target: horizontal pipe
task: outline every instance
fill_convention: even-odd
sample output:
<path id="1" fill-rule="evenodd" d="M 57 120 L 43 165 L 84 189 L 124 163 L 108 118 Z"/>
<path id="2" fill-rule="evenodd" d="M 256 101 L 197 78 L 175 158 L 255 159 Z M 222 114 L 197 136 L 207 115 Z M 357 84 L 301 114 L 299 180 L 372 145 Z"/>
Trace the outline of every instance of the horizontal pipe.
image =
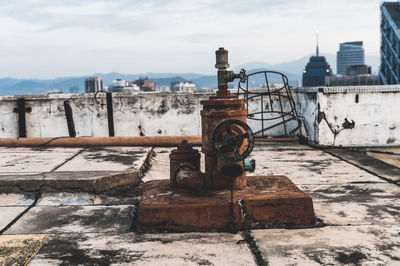
<path id="1" fill-rule="evenodd" d="M 78 147 L 112 146 L 140 146 L 163 147 L 174 147 L 181 143 L 184 140 L 188 140 L 189 143 L 195 146 L 201 146 L 202 141 L 200 136 L 139 136 L 135 137 L 78 137 L 74 138 L 68 137 L 42 138 L 0 138 L 0 147 Z M 281 142 L 298 141 L 298 138 L 256 138 L 255 142 Z"/>
<path id="2" fill-rule="evenodd" d="M 166 147 L 172 147 L 176 146 L 182 142 L 182 140 L 187 140 L 191 144 L 197 146 L 201 145 L 201 136 L 139 136 L 137 137 L 79 137 L 73 138 L 67 137 L 45 138 L 0 138 L 0 146 L 5 147 L 37 147 L 41 146 L 50 147 L 82 147 L 105 146 L 143 146 Z"/>

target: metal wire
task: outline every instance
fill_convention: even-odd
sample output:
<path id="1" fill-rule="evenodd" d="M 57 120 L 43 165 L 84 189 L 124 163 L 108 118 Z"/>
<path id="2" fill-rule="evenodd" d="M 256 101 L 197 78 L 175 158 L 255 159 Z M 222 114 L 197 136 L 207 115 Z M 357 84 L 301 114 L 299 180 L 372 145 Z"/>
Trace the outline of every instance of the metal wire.
<path id="1" fill-rule="evenodd" d="M 291 137 L 297 130 L 300 135 L 302 122 L 300 115 L 298 115 L 288 82 L 288 78 L 282 73 L 274 71 L 260 71 L 246 75 L 246 82 L 239 81 L 237 91 L 238 97 L 242 97 L 248 101 L 246 106 L 248 113 L 248 119 L 253 120 L 260 121 L 261 126 L 261 130 L 255 131 L 254 134 L 257 137 L 272 137 L 271 130 L 279 127 L 283 130 L 284 134 L 275 137 Z M 250 88 L 249 80 L 253 79 L 257 75 L 265 80 L 261 87 Z M 276 75 L 280 81 L 281 78 L 282 82 L 281 86 L 275 87 L 271 82 L 271 75 Z M 258 98 L 260 101 L 260 106 L 252 112 L 249 111 L 249 105 L 253 102 L 257 102 Z M 289 122 L 293 124 L 293 121 L 297 123 L 294 128 L 288 126 Z M 266 108 L 264 97 L 268 97 L 267 106 Z M 277 103 L 278 108 L 274 107 L 274 98 Z"/>

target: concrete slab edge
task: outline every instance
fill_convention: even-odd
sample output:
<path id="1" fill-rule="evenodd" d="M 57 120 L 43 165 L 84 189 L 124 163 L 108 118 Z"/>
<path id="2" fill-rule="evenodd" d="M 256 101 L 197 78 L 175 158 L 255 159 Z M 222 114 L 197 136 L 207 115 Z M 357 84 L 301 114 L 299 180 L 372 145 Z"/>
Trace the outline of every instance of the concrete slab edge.
<path id="1" fill-rule="evenodd" d="M 24 179 L 0 180 L 0 193 L 40 192 L 80 192 L 99 193 L 119 187 L 128 186 L 134 186 L 138 185 L 141 179 L 150 167 L 152 158 L 155 156 L 155 152 L 152 147 L 147 153 L 146 157 L 138 170 L 128 171 L 120 173 L 100 176 L 97 178 L 82 179 L 54 180 L 46 180 L 44 174 L 28 176 Z"/>

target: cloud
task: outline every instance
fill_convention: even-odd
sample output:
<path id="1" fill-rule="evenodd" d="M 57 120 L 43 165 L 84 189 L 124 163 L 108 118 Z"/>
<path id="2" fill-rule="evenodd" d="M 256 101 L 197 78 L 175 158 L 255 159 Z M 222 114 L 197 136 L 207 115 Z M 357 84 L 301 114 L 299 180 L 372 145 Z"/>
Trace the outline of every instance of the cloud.
<path id="1" fill-rule="evenodd" d="M 298 58 L 314 51 L 316 30 L 320 31 L 320 47 L 323 52 L 335 53 L 340 41 L 364 40 L 367 51 L 379 51 L 379 0 L 332 1 L 292 0 L 283 1 L 269 0 L 167 0 L 21 0 L 1 0 L 0 5 L 0 55 L 4 64 L 0 65 L 0 72 L 12 76 L 48 76 L 50 72 L 54 75 L 59 69 L 59 75 L 80 75 L 86 73 L 120 71 L 128 73 L 139 72 L 159 72 L 186 71 L 208 73 L 213 73 L 214 50 L 220 46 L 226 46 L 230 51 L 231 65 L 252 61 L 265 61 L 273 64 Z M 42 67 L 39 72 L 34 66 L 39 62 Z M 59 60 L 55 66 L 54 59 Z"/>

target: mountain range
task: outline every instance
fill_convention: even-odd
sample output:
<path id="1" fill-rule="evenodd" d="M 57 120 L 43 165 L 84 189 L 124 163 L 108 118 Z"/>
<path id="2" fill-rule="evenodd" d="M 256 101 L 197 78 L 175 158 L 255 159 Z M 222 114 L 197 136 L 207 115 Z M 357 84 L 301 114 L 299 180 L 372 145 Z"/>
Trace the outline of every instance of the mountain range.
<path id="1" fill-rule="evenodd" d="M 40 94 L 46 93 L 47 91 L 57 89 L 67 93 L 70 92 L 84 92 L 85 76 L 78 77 L 63 77 L 47 80 L 31 79 L 0 78 L 0 95 Z M 194 73 L 156 73 L 134 74 L 124 74 L 113 72 L 108 74 L 96 73 L 89 76 L 100 76 L 103 80 L 103 84 L 107 85 L 112 83 L 113 80 L 118 78 L 131 81 L 143 77 L 148 77 L 151 81 L 155 81 L 158 86 L 163 85 L 169 85 L 173 81 L 182 81 L 189 80 L 195 83 L 198 88 L 215 88 L 217 81 L 216 75 L 205 75 Z M 308 55 L 293 61 L 277 64 L 271 64 L 264 62 L 256 61 L 244 63 L 233 69 L 237 72 L 244 68 L 248 74 L 263 70 L 272 70 L 284 73 L 295 85 L 302 77 L 302 73 L 311 55 Z M 366 55 L 366 64 L 372 66 L 373 72 L 377 72 L 379 65 L 379 56 Z M 336 71 L 336 55 L 330 54 L 321 54 L 325 56 L 333 71 Z M 278 76 L 276 80 L 273 79 L 269 82 L 280 82 Z"/>

